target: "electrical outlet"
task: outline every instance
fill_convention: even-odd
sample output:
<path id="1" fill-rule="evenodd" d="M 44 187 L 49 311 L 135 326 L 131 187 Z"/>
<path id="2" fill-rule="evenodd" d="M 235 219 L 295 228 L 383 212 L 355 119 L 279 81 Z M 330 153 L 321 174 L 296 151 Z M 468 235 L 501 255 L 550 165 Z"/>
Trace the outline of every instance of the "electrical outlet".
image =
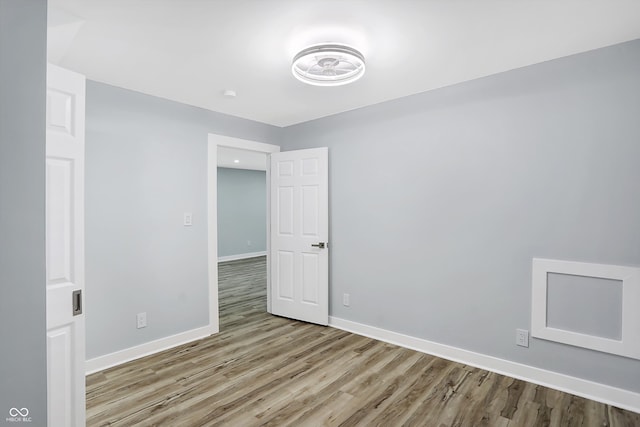
<path id="1" fill-rule="evenodd" d="M 516 332 L 516 344 L 519 346 L 525 347 L 529 347 L 529 330 L 517 329 Z"/>
<path id="2" fill-rule="evenodd" d="M 346 293 L 344 293 L 343 296 L 343 305 L 347 307 L 351 306 L 350 305 L 350 294 Z"/>
<path id="3" fill-rule="evenodd" d="M 247 246 L 250 246 L 248 247 L 252 246 L 252 244 L 251 240 L 248 240 L 247 242 Z"/>
<path id="4" fill-rule="evenodd" d="M 146 312 L 142 312 L 137 314 L 137 329 L 144 328 L 147 326 L 147 319 Z"/>

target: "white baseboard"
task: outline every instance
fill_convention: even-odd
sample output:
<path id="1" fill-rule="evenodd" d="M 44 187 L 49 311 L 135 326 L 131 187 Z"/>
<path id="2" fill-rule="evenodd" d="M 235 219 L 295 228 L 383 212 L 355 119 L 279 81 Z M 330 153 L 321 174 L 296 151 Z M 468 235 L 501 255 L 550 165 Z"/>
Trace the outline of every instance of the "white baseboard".
<path id="1" fill-rule="evenodd" d="M 209 336 L 217 332 L 209 326 L 199 328 L 195 329 L 153 341 L 112 353 L 87 360 L 85 363 L 85 370 L 87 375 L 133 360 L 184 344 Z"/>
<path id="2" fill-rule="evenodd" d="M 329 326 L 414 350 L 482 369 L 558 390 L 635 412 L 640 414 L 640 394 L 606 385 L 546 370 L 442 344 L 334 317 L 330 317 Z"/>
<path id="3" fill-rule="evenodd" d="M 234 261 L 235 260 L 245 259 L 268 255 L 266 251 L 262 251 L 260 252 L 256 252 L 240 254 L 225 256 L 218 257 L 218 262 Z"/>

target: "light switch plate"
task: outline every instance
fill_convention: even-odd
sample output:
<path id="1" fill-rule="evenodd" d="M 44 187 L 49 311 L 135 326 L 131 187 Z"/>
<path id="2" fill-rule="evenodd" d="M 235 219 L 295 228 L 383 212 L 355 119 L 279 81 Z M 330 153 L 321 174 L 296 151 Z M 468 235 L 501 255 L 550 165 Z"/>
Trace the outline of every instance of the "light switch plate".
<path id="1" fill-rule="evenodd" d="M 343 305 L 347 307 L 351 306 L 350 305 L 350 294 L 348 293 L 344 293 L 343 296 Z"/>
<path id="2" fill-rule="evenodd" d="M 184 213 L 184 220 L 183 225 L 186 226 L 191 226 L 193 225 L 192 220 L 192 213 Z"/>

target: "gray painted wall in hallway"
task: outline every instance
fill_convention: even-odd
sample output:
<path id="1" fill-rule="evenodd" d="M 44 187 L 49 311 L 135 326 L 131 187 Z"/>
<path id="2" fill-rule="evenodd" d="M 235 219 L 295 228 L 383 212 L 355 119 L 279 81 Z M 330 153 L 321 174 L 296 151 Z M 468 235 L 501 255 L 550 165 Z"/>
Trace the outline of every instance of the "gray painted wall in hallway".
<path id="1" fill-rule="evenodd" d="M 218 257 L 266 251 L 266 172 L 262 171 L 225 168 L 218 168 Z"/>
<path id="2" fill-rule="evenodd" d="M 515 345 L 515 328 L 530 328 L 531 259 L 537 257 L 640 266 L 640 166 L 640 124 L 640 40 L 512 71 L 286 128 L 282 150 L 326 146 L 330 149 L 330 179 L 331 256 L 330 315 L 509 360 L 640 392 L 640 361 L 535 339 L 528 350 Z M 350 308 L 340 304 L 343 292 L 351 293 Z"/>
<path id="3" fill-rule="evenodd" d="M 0 269 L 1 275 L 0 296 L 0 424 L 4 425 L 12 407 L 27 408 L 34 426 L 46 426 L 46 350 L 45 287 L 45 134 L 46 54 L 46 19 L 47 3 L 43 0 L 0 0 Z"/>
<path id="4" fill-rule="evenodd" d="M 207 136 L 209 132 L 268 143 L 278 143 L 281 129 L 94 82 L 88 80 L 86 116 L 86 304 L 87 358 L 93 358 L 206 325 L 208 320 L 207 208 Z M 136 330 L 137 312 L 147 312 L 148 327 Z M 193 213 L 193 227 L 183 227 L 183 215 L 186 211 Z"/>

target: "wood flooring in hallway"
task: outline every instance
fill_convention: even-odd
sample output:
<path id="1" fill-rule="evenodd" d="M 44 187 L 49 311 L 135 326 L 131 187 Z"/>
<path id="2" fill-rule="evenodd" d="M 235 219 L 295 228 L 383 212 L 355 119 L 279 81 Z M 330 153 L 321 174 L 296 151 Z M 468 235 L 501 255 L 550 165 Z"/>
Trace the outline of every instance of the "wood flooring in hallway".
<path id="1" fill-rule="evenodd" d="M 547 388 L 335 329 L 308 324 L 266 314 L 266 276 L 265 257 L 221 263 L 219 269 L 221 332 L 213 336 L 87 376 L 87 426 L 229 426 L 238 427 L 261 426 L 622 426 L 627 427 L 640 426 L 640 415 Z"/>

